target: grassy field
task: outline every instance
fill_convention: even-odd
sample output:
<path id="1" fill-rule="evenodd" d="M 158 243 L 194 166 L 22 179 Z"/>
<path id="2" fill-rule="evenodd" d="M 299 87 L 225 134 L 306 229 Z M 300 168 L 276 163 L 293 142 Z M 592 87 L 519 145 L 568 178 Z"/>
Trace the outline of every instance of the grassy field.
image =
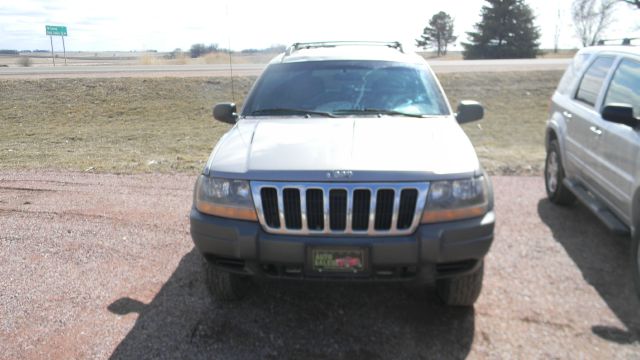
<path id="1" fill-rule="evenodd" d="M 110 79 L 0 80 L 0 169 L 59 169 L 121 173 L 154 172 L 197 172 L 202 168 L 213 145 L 230 126 L 212 120 L 211 109 L 214 103 L 231 100 L 229 78 L 123 78 Z M 545 120 L 549 98 L 561 76 L 560 72 L 444 74 L 439 77 L 453 105 L 460 99 L 475 99 L 485 104 L 486 116 L 481 122 L 465 125 L 465 130 L 470 136 L 485 167 L 492 173 L 539 173 L 543 162 L 544 154 L 543 141 Z M 240 103 L 252 84 L 254 78 L 236 78 L 236 102 Z"/>
<path id="2" fill-rule="evenodd" d="M 544 132 L 550 99 L 562 74 L 562 71 L 537 71 L 537 72 L 462 74 L 444 74 L 439 77 L 453 107 L 461 99 L 471 99 L 480 101 L 485 107 L 485 117 L 481 122 L 467 124 L 463 127 L 476 148 L 477 153 L 485 168 L 492 173 L 505 174 L 540 174 L 544 165 Z"/>

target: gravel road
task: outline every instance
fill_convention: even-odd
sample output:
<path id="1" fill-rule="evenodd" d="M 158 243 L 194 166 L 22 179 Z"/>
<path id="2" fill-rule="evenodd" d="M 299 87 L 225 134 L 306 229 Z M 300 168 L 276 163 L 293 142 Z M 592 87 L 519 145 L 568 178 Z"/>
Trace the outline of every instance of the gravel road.
<path id="1" fill-rule="evenodd" d="M 307 358 L 330 359 L 509 358 L 640 358 L 640 304 L 634 295 L 628 268 L 629 239 L 612 237 L 582 205 L 567 209 L 554 207 L 544 198 L 543 181 L 537 177 L 494 177 L 498 218 L 495 243 L 487 259 L 484 291 L 474 309 L 449 309 L 440 304 L 432 291 L 393 286 L 271 283 L 255 286 L 251 298 L 235 304 L 214 303 L 204 288 L 199 254 L 193 249 L 189 234 L 188 218 L 194 175 L 128 175 L 46 172 L 0 172 L 0 358 L 147 358 L 296 359 Z"/>

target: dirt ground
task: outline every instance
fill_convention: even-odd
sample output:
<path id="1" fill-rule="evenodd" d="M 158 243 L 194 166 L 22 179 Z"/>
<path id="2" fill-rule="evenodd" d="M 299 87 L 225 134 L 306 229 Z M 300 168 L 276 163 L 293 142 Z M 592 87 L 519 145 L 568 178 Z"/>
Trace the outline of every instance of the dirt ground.
<path id="1" fill-rule="evenodd" d="M 1 171 L 0 180 L 0 359 L 82 358 L 142 358 L 299 359 L 538 358 L 640 358 L 640 304 L 634 294 L 629 273 L 628 239 L 614 237 L 583 207 L 559 208 L 546 201 L 541 177 L 493 177 L 498 218 L 494 245 L 487 259 L 483 294 L 473 309 L 449 309 L 439 303 L 433 292 L 395 286 L 269 283 L 256 286 L 250 298 L 234 304 L 213 303 L 204 287 L 199 254 L 192 248 L 188 219 L 194 175 L 159 174 L 119 175 L 37 171 Z"/>

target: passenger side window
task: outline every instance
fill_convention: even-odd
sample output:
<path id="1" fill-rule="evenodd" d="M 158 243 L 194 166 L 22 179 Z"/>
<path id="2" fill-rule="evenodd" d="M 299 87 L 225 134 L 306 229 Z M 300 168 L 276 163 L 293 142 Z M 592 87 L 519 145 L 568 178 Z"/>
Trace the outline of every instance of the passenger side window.
<path id="1" fill-rule="evenodd" d="M 635 117 L 640 117 L 640 62 L 631 60 L 625 59 L 620 64 L 614 75 L 608 90 L 604 104 L 621 103 L 633 106 Z"/>
<path id="2" fill-rule="evenodd" d="M 588 69 L 582 79 L 575 98 L 591 106 L 595 106 L 597 98 L 605 78 L 613 62 L 614 58 L 612 57 L 601 57 L 596 59 Z"/>

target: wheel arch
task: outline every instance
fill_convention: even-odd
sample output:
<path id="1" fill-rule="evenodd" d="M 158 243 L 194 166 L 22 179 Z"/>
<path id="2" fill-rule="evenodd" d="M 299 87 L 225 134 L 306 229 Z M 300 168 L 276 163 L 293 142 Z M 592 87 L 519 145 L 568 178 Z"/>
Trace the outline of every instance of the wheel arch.
<path id="1" fill-rule="evenodd" d="M 562 123 L 557 120 L 554 115 L 547 123 L 547 126 L 545 132 L 545 150 L 548 151 L 550 144 L 553 140 L 557 140 L 560 160 L 564 167 L 565 173 L 568 171 L 566 158 L 564 137 L 566 133 Z"/>
<path id="2" fill-rule="evenodd" d="M 558 140 L 558 136 L 555 129 L 550 127 L 548 127 L 545 134 L 545 149 L 549 150 L 548 149 L 552 140 Z"/>

